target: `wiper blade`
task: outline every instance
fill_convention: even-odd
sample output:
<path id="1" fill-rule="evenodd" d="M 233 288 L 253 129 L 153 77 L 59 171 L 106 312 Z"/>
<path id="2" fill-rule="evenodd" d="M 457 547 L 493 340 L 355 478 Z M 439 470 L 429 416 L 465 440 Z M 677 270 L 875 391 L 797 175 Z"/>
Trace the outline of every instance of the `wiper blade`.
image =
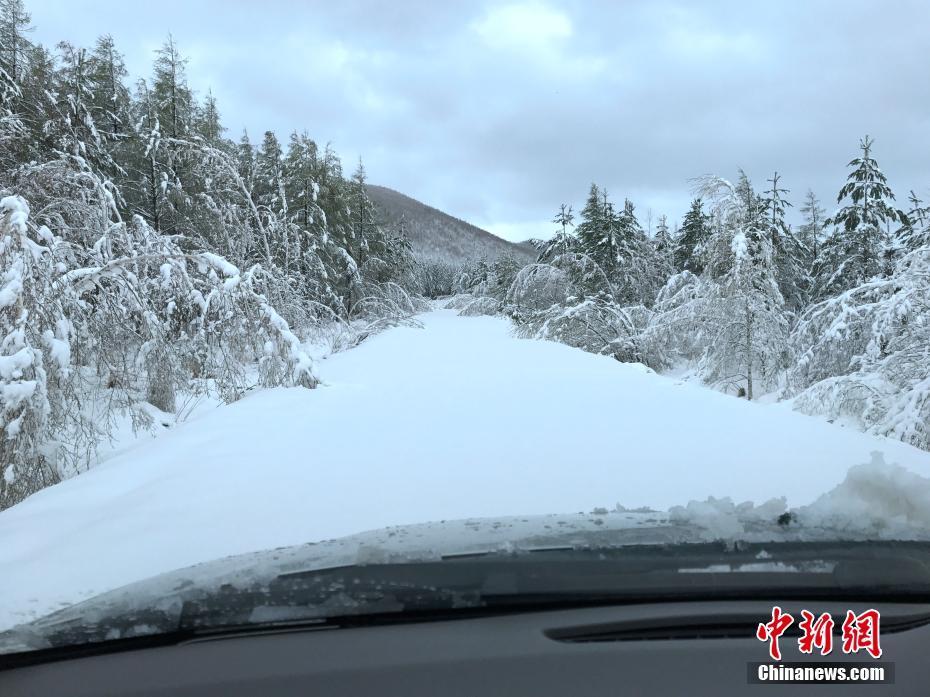
<path id="1" fill-rule="evenodd" d="M 930 596 L 930 546 L 926 543 L 725 543 L 710 543 L 502 552 L 421 562 L 385 563 L 292 571 L 268 578 L 259 574 L 217 587 L 198 585 L 185 576 L 173 576 L 155 585 L 155 594 L 145 595 L 146 586 L 138 584 L 67 609 L 3 634 L 0 640 L 6 652 L 135 639 L 152 635 L 190 639 L 212 633 L 274 628 L 356 626 L 373 622 L 422 621 L 437 618 L 601 605 L 671 601 L 782 598 L 920 602 Z"/>

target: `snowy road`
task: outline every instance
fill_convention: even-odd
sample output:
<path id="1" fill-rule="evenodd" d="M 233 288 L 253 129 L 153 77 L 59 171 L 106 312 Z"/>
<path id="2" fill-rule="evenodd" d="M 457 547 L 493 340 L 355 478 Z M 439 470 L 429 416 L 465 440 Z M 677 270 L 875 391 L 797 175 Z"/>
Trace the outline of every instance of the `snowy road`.
<path id="1" fill-rule="evenodd" d="M 315 391 L 278 389 L 256 393 L 233 405 L 221 407 L 106 462 L 86 474 L 39 493 L 0 516 L 0 627 L 36 612 L 169 569 L 225 555 L 340 536 L 387 525 L 466 517 L 578 511 L 615 505 L 665 507 L 713 495 L 760 501 L 786 494 L 790 505 L 805 504 L 841 481 L 848 466 L 869 461 L 872 450 L 923 475 L 930 475 L 930 454 L 896 442 L 874 438 L 790 411 L 786 406 L 752 404 L 558 344 L 514 339 L 507 321 L 488 317 L 462 318 L 447 310 L 423 315 L 423 329 L 397 328 L 376 336 L 355 349 L 322 361 L 318 368 L 325 385 Z"/>

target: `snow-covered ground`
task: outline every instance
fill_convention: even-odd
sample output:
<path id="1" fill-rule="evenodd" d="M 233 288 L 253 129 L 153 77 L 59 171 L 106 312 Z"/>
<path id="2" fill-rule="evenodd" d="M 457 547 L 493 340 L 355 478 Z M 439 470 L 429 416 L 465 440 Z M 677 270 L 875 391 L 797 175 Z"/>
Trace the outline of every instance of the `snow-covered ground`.
<path id="1" fill-rule="evenodd" d="M 872 461 L 872 453 L 930 477 L 930 454 L 896 441 L 875 438 L 791 411 L 784 404 L 755 404 L 556 343 L 514 339 L 508 321 L 490 317 L 463 318 L 446 309 L 421 316 L 423 328 L 397 327 L 319 363 L 320 389 L 276 389 L 257 392 L 234 404 L 213 409 L 111 457 L 91 471 L 40 492 L 0 515 L 0 628 L 159 572 L 227 555 L 342 536 L 391 525 L 463 518 L 577 512 L 622 505 L 663 509 L 712 496 L 761 501 L 785 495 L 791 506 L 807 504 L 842 481 L 851 466 Z"/>

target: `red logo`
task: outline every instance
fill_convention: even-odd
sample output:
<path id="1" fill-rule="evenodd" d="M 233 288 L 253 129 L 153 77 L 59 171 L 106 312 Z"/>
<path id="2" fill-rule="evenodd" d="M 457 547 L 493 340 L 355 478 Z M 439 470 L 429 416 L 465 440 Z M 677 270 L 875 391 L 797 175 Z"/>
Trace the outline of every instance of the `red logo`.
<path id="1" fill-rule="evenodd" d="M 866 650 L 872 657 L 877 659 L 883 654 L 879 644 L 879 633 L 880 613 L 876 610 L 870 609 L 858 615 L 849 610 L 842 626 L 842 649 L 844 653 L 855 653 L 862 649 Z"/>
<path id="2" fill-rule="evenodd" d="M 824 613 L 815 619 L 815 615 L 807 610 L 802 610 L 802 619 L 799 624 L 802 634 L 798 642 L 800 652 L 809 654 L 813 653 L 813 648 L 819 648 L 821 656 L 831 654 L 833 648 L 832 641 L 832 634 L 835 623 L 829 613 Z"/>
<path id="3" fill-rule="evenodd" d="M 842 651 L 846 654 L 853 654 L 865 649 L 873 658 L 878 658 L 883 654 L 879 643 L 880 623 L 880 613 L 874 609 L 869 609 L 857 615 L 849 609 L 842 625 Z M 816 648 L 822 656 L 829 655 L 833 649 L 833 632 L 835 623 L 829 612 L 817 616 L 807 610 L 801 610 L 802 620 L 797 624 L 802 634 L 797 641 L 800 653 L 812 654 Z M 757 625 L 756 637 L 761 641 L 769 643 L 769 652 L 772 660 L 781 660 L 781 652 L 779 646 L 779 639 L 794 622 L 794 617 L 789 613 L 783 612 L 779 606 L 773 606 L 771 621 Z"/>
<path id="4" fill-rule="evenodd" d="M 772 612 L 772 618 L 770 622 L 758 625 L 756 636 L 761 641 L 769 641 L 769 651 L 770 655 L 773 660 L 781 660 L 781 656 L 778 641 L 781 636 L 794 621 L 793 617 L 789 614 L 782 612 L 780 607 L 774 606 Z"/>

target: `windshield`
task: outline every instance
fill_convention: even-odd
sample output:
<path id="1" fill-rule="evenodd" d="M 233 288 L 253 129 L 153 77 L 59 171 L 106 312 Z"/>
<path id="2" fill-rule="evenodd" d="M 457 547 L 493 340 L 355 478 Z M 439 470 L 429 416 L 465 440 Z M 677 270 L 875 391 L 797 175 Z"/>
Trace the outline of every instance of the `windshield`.
<path id="1" fill-rule="evenodd" d="M 851 6 L 846 26 L 823 6 L 744 10 L 647 3 L 276 3 L 229 11 L 221 1 L 134 6 L 98 0 L 91 12 L 66 3 L 1 0 L 0 31 L 0 655 L 58 650 L 125 639 L 312 622 L 342 626 L 347 616 L 397 621 L 578 604 L 781 598 L 913 602 L 930 592 L 930 176 L 916 143 L 925 137 L 924 75 L 901 52 L 925 50 L 926 6 Z M 878 44 L 860 53 L 852 25 L 881 29 Z"/>

